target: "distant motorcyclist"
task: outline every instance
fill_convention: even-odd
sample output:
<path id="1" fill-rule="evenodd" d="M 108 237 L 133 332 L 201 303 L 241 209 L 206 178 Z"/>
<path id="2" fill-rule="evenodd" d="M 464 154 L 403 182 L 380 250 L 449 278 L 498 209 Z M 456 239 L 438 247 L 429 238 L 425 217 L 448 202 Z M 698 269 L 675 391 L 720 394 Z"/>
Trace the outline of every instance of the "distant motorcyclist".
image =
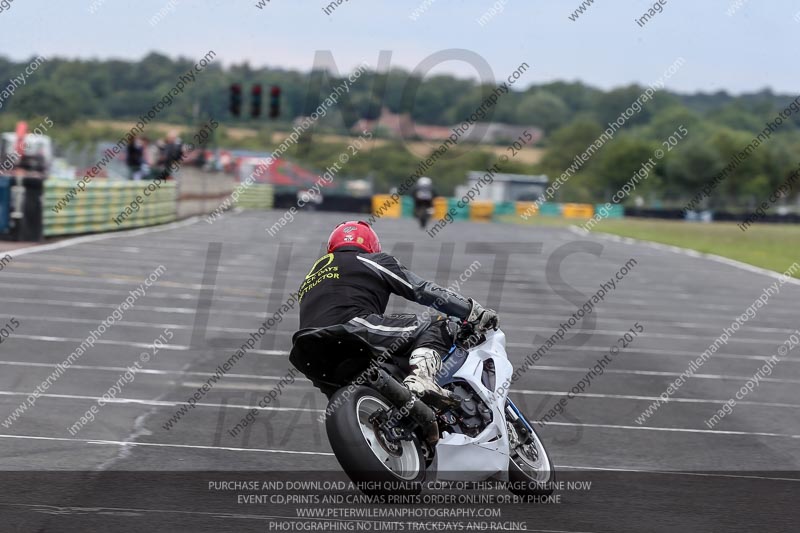
<path id="1" fill-rule="evenodd" d="M 430 217 L 433 206 L 433 200 L 437 195 L 430 177 L 420 177 L 411 192 L 411 195 L 414 201 L 414 212 L 415 216 L 420 222 L 421 228 L 425 228 Z"/>
<path id="2" fill-rule="evenodd" d="M 327 254 L 316 261 L 302 283 L 298 295 L 300 303 L 300 330 L 292 337 L 295 343 L 300 335 L 314 334 L 314 330 L 334 328 L 343 334 L 357 336 L 372 347 L 373 357 L 388 354 L 409 358 L 411 373 L 404 381 L 405 386 L 426 401 L 431 394 L 439 399 L 452 397 L 450 392 L 440 387 L 433 379 L 442 366 L 442 358 L 453 344 L 452 322 L 441 316 L 432 317 L 410 314 L 385 314 L 390 294 L 394 293 L 407 299 L 469 322 L 479 332 L 498 326 L 497 312 L 414 274 L 401 265 L 396 258 L 382 252 L 378 236 L 365 221 L 348 221 L 337 225 L 328 239 Z M 327 395 L 333 392 L 320 387 Z M 323 352 L 318 357 L 327 357 Z"/>

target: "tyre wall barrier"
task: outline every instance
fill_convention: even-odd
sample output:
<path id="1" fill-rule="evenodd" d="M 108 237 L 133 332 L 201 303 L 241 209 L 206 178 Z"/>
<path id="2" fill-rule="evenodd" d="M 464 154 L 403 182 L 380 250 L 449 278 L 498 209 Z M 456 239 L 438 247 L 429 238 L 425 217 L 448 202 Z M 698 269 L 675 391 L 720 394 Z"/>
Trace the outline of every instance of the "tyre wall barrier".
<path id="1" fill-rule="evenodd" d="M 501 202 L 495 204 L 494 211 L 494 216 L 498 217 L 510 215 L 514 215 L 516 212 L 516 207 L 514 202 Z"/>
<path id="2" fill-rule="evenodd" d="M 377 216 L 383 218 L 400 218 L 402 215 L 402 203 L 393 199 L 391 195 L 382 194 L 372 196 L 372 213 Z"/>
<path id="3" fill-rule="evenodd" d="M 444 219 L 447 213 L 449 206 L 448 199 L 444 197 L 435 197 L 433 201 L 434 215 L 433 213 L 434 220 L 439 220 Z M 413 207 L 413 200 L 412 205 Z"/>
<path id="4" fill-rule="evenodd" d="M 413 217 L 414 206 L 414 202 L 412 197 L 406 195 L 401 197 L 401 216 L 404 218 L 409 218 Z"/>
<path id="5" fill-rule="evenodd" d="M 501 220 L 508 221 L 509 217 L 521 217 L 540 216 L 590 219 L 606 204 L 560 203 L 545 202 L 539 205 L 535 202 L 525 201 L 496 203 L 491 201 L 477 200 L 459 206 L 459 198 L 435 197 L 433 203 L 433 220 L 443 220 L 450 212 L 454 220 L 469 220 L 478 221 Z M 401 217 L 413 217 L 413 199 L 409 196 L 403 196 L 399 202 L 393 201 L 390 195 L 376 195 L 372 197 L 372 213 L 380 213 L 381 217 L 394 218 Z M 605 212 L 604 218 L 624 218 L 627 213 L 622 205 L 611 205 Z"/>
<path id="6" fill-rule="evenodd" d="M 562 204 L 553 203 L 545 202 L 539 206 L 538 214 L 545 216 L 562 216 Z"/>
<path id="7" fill-rule="evenodd" d="M 469 219 L 473 221 L 490 222 L 493 218 L 494 210 L 495 206 L 494 202 L 478 200 L 475 200 L 469 203 Z"/>
<path id="8" fill-rule="evenodd" d="M 545 202 L 539 205 L 534 202 L 514 202 L 516 216 L 523 216 L 527 217 L 539 215 L 542 216 L 572 218 L 593 218 L 595 211 L 595 206 L 590 204 L 568 203 L 563 204 L 557 203 Z M 623 216 L 621 210 L 619 216 Z M 617 213 L 615 210 L 613 216 Z"/>
<path id="9" fill-rule="evenodd" d="M 442 219 L 446 216 L 449 206 L 447 197 L 439 197 L 438 196 L 433 199 L 433 219 L 438 220 Z M 414 209 L 414 199 L 410 196 L 402 196 L 401 206 L 402 204 L 402 217 L 407 218 L 412 218 L 415 216 Z"/>
<path id="10" fill-rule="evenodd" d="M 624 218 L 625 214 L 625 209 L 623 206 L 616 204 L 606 207 L 606 204 L 595 204 L 595 213 L 601 214 L 606 213 L 600 218 Z"/>
<path id="11" fill-rule="evenodd" d="M 459 206 L 460 199 L 448 198 L 448 209 L 450 213 L 454 213 L 453 218 L 456 220 L 468 220 L 470 215 L 469 211 L 469 207 L 463 204 L 463 201 Z"/>
<path id="12" fill-rule="evenodd" d="M 564 218 L 584 218 L 586 219 L 594 217 L 594 206 L 590 204 L 567 203 L 562 205 L 562 214 Z"/>
<path id="13" fill-rule="evenodd" d="M 539 214 L 539 206 L 534 202 L 523 201 L 519 201 L 514 203 L 515 209 L 515 214 L 519 217 L 526 217 L 534 216 Z"/>
<path id="14" fill-rule="evenodd" d="M 77 182 L 71 180 L 49 179 L 44 181 L 44 203 L 42 213 L 43 232 L 45 236 L 64 235 L 107 231 L 159 224 L 177 220 L 176 185 L 174 181 L 162 182 L 157 188 L 154 181 L 121 182 L 93 181 L 88 183 L 83 191 L 73 193 L 72 199 L 60 209 L 56 209 L 57 203 L 69 194 Z"/>

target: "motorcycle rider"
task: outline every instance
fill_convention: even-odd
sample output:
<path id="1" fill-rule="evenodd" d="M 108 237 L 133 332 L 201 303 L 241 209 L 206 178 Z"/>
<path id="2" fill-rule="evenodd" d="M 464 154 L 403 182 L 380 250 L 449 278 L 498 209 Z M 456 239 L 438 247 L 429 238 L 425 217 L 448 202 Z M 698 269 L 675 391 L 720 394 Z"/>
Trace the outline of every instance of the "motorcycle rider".
<path id="1" fill-rule="evenodd" d="M 414 201 L 414 211 L 415 217 L 419 218 L 423 229 L 427 220 L 427 211 L 433 207 L 433 200 L 437 195 L 430 177 L 420 177 L 411 192 L 412 197 Z M 420 215 L 421 212 L 425 213 L 425 216 Z"/>
<path id="2" fill-rule="evenodd" d="M 295 343 L 299 336 L 319 329 L 334 328 L 364 340 L 372 349 L 374 357 L 389 354 L 407 358 L 412 372 L 403 380 L 406 387 L 425 401 L 452 397 L 451 393 L 440 387 L 434 380 L 442 365 L 442 357 L 453 344 L 454 334 L 450 327 L 452 323 L 443 317 L 408 314 L 384 314 L 391 293 L 469 322 L 479 333 L 498 326 L 498 317 L 496 312 L 456 293 L 424 279 L 409 271 L 392 256 L 382 252 L 378 236 L 365 221 L 348 221 L 337 225 L 328 239 L 327 254 L 316 261 L 301 285 L 298 296 L 300 303 L 300 330 L 292 337 Z"/>

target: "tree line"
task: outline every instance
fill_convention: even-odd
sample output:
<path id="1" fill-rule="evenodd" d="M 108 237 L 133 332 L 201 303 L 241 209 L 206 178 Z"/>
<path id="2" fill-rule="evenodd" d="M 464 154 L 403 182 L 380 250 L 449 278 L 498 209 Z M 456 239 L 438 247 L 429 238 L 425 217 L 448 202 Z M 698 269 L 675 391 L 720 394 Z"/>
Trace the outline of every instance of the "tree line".
<path id="1" fill-rule="evenodd" d="M 776 94 L 766 89 L 752 94 L 733 95 L 726 92 L 682 94 L 666 90 L 659 91 L 559 189 L 556 201 L 607 201 L 680 126 L 689 132 L 660 160 L 652 173 L 625 202 L 641 197 L 649 206 L 679 206 L 715 177 L 796 96 Z M 86 119 L 131 120 L 152 106 L 175 82 L 177 74 L 191 69 L 195 60 L 151 53 L 139 61 L 48 58 L 0 111 L 0 123 L 6 132 L 17 118 L 32 120 L 47 115 L 56 125 L 54 137 L 93 137 L 83 124 Z M 246 63 L 227 66 L 211 64 L 187 92 L 162 111 L 158 120 L 188 126 L 214 117 L 223 124 L 217 141 L 222 145 L 263 150 L 274 148 L 273 132 L 290 130 L 292 119 L 307 115 L 323 101 L 332 88 L 343 81 L 323 71 L 301 72 L 267 67 L 255 68 Z M 646 88 L 635 85 L 603 90 L 578 82 L 559 81 L 513 90 L 499 99 L 486 120 L 539 127 L 545 133 L 540 146 L 547 151 L 537 165 L 510 161 L 500 166 L 506 172 L 543 173 L 553 178 L 562 174 Z M 359 118 L 376 118 L 383 106 L 396 113 L 409 113 L 418 124 L 451 125 L 461 123 L 494 88 L 443 74 L 416 79 L 407 71 L 396 68 L 385 73 L 365 72 L 332 112 L 318 122 L 315 133 L 347 133 Z M 800 162 L 800 113 L 792 113 L 774 133 L 733 170 L 706 201 L 711 207 L 746 208 L 757 204 L 789 178 Z M 390 140 L 352 158 L 345 171 L 350 177 L 370 177 L 379 189 L 387 190 L 413 172 L 424 153 L 409 149 L 407 143 Z M 233 119 L 228 112 L 230 84 L 241 83 L 245 89 L 244 116 L 249 114 L 249 87 L 257 83 L 282 87 L 280 121 Z M 483 169 L 497 162 L 498 154 L 484 147 L 460 147 L 436 164 L 431 174 L 445 195 L 464 180 L 467 171 Z M 300 143 L 289 155 L 316 168 L 325 168 L 347 147 L 347 143 L 320 142 Z M 14 78 L 30 62 L 0 58 L 0 80 Z M 226 134 L 225 127 L 245 126 L 257 129 L 257 136 L 242 140 Z"/>

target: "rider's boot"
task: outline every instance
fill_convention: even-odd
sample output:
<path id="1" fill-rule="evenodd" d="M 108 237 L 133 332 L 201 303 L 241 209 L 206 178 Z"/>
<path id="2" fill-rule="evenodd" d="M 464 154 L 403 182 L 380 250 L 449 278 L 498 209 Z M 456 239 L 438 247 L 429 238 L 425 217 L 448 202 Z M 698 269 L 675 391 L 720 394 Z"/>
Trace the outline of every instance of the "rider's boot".
<path id="1" fill-rule="evenodd" d="M 435 380 L 436 374 L 441 370 L 442 364 L 440 355 L 434 350 L 430 348 L 417 348 L 412 353 L 409 360 L 411 371 L 410 375 L 405 378 L 403 382 L 406 387 L 422 399 L 426 403 L 431 403 L 439 405 L 456 404 L 460 401 L 458 396 L 438 385 Z"/>

